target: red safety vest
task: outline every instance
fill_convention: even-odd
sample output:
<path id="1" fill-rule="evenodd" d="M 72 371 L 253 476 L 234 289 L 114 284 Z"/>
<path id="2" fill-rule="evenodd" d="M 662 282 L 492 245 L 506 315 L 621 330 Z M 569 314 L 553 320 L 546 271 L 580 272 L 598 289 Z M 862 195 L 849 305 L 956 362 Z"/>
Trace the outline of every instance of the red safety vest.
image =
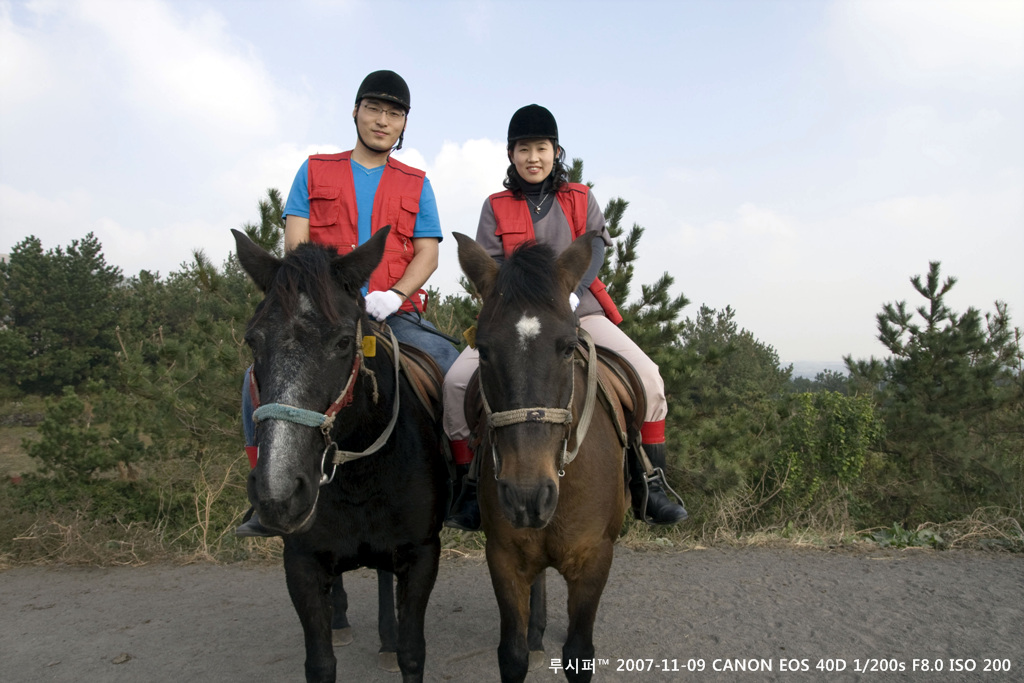
<path id="1" fill-rule="evenodd" d="M 391 226 L 382 261 L 370 276 L 369 291 L 386 291 L 401 279 L 414 255 L 413 234 L 419 209 L 419 200 L 425 176 L 424 172 L 389 157 L 375 194 L 371 220 L 371 234 L 387 224 Z M 351 253 L 358 244 L 358 222 L 357 203 L 350 161 L 351 151 L 309 156 L 308 183 L 310 206 L 310 240 L 314 243 L 334 247 L 340 255 Z M 426 304 L 426 292 L 422 289 L 410 294 L 400 310 L 414 311 L 413 302 L 422 312 Z"/>
<path id="2" fill-rule="evenodd" d="M 501 240 L 504 253 L 507 258 L 515 248 L 526 241 L 535 240 L 535 234 L 529 208 L 524 199 L 515 197 L 512 191 L 508 190 L 491 195 L 489 199 L 496 221 L 496 234 Z M 588 186 L 570 182 L 555 194 L 557 200 L 569 224 L 573 241 L 586 232 L 588 207 Z M 617 325 L 621 323 L 622 318 L 614 302 L 601 281 L 596 278 L 589 287 L 610 321 Z"/>

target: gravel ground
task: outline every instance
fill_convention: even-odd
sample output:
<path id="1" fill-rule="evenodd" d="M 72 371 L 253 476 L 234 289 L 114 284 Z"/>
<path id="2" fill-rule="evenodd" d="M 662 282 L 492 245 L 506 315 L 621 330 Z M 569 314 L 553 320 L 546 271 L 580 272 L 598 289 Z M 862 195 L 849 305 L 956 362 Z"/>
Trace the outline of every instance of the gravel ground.
<path id="1" fill-rule="evenodd" d="M 595 681 L 805 680 L 1024 681 L 1024 557 L 995 553 L 917 550 L 834 551 L 791 549 L 717 549 L 682 552 L 639 552 L 619 547 L 595 626 Z M 289 600 L 281 567 L 198 565 L 130 568 L 17 568 L 0 573 L 0 681 L 133 682 L 230 681 L 302 681 L 303 657 L 301 629 Z M 444 559 L 428 610 L 426 681 L 497 681 L 498 614 L 483 557 Z M 375 573 L 363 569 L 346 575 L 355 641 L 338 649 L 338 681 L 400 681 L 400 675 L 377 670 Z M 549 624 L 546 637 L 547 663 L 530 674 L 530 681 L 565 680 L 550 666 L 566 636 L 565 583 L 555 574 L 549 576 Z"/>

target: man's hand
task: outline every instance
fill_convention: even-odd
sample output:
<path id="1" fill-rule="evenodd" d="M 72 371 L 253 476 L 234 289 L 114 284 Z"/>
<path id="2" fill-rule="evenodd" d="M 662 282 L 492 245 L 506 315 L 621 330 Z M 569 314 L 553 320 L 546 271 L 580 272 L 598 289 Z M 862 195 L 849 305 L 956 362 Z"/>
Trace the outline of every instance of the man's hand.
<path id="1" fill-rule="evenodd" d="M 369 292 L 365 298 L 367 313 L 375 319 L 379 321 L 383 321 L 390 315 L 397 311 L 404 301 L 401 296 L 395 292 L 389 290 L 387 291 L 377 291 Z"/>

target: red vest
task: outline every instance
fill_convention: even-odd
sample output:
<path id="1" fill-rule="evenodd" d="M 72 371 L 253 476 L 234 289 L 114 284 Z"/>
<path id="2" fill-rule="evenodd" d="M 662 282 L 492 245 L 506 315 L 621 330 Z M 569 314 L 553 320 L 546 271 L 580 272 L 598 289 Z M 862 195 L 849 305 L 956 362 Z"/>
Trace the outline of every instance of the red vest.
<path id="1" fill-rule="evenodd" d="M 413 235 L 425 173 L 389 157 L 374 198 L 371 220 L 371 234 L 387 224 L 391 226 L 382 261 L 370 276 L 369 291 L 386 291 L 402 278 L 414 254 Z M 358 220 L 356 196 L 349 152 L 309 156 L 308 183 L 310 206 L 310 242 L 334 247 L 340 255 L 351 253 L 358 244 Z M 401 310 L 414 311 L 413 301 L 423 312 L 427 293 L 422 290 L 409 294 L 409 299 L 403 303 Z"/>
<path id="2" fill-rule="evenodd" d="M 496 234 L 501 240 L 504 253 L 507 258 L 515 248 L 526 241 L 536 240 L 530 211 L 524 199 L 517 199 L 511 191 L 507 190 L 491 195 L 489 199 L 496 220 Z M 588 207 L 588 187 L 582 184 L 570 183 L 554 194 L 569 224 L 573 241 L 586 232 Z M 623 320 L 612 299 L 599 279 L 595 278 L 589 288 L 601 306 L 609 320 L 618 325 Z"/>

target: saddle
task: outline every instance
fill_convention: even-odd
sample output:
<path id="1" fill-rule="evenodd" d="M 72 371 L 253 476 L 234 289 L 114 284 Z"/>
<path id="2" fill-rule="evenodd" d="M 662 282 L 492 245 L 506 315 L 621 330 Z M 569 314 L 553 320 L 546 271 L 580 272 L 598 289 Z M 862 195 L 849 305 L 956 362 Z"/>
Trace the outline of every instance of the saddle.
<path id="1" fill-rule="evenodd" d="M 444 375 L 433 357 L 418 347 L 399 342 L 400 362 L 401 371 L 405 374 L 417 398 L 434 421 L 440 421 L 442 410 L 442 386 Z M 394 350 L 389 338 L 376 329 L 374 333 L 377 339 L 377 344 L 382 346 L 387 354 L 394 359 Z"/>
<path id="2" fill-rule="evenodd" d="M 646 413 L 647 399 L 645 390 L 637 372 L 630 362 L 618 353 L 605 347 L 596 346 L 600 368 L 599 380 L 609 393 L 617 398 L 623 412 L 622 423 L 622 430 L 629 435 L 629 444 L 638 439 Z"/>

